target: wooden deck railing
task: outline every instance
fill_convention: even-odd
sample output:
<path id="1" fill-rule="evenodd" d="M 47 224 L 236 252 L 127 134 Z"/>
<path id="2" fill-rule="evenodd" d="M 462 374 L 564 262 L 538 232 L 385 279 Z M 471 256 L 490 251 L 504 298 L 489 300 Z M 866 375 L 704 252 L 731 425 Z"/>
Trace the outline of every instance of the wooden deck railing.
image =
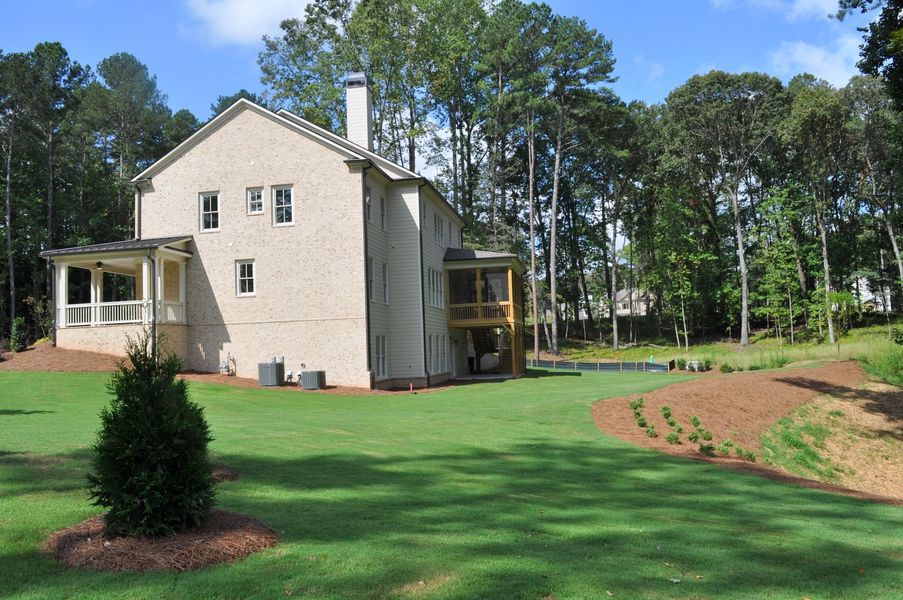
<path id="1" fill-rule="evenodd" d="M 454 304 L 449 305 L 449 322 L 491 322 L 495 323 L 500 322 L 508 322 L 513 319 L 514 311 L 514 307 L 510 301 L 503 302 Z"/>

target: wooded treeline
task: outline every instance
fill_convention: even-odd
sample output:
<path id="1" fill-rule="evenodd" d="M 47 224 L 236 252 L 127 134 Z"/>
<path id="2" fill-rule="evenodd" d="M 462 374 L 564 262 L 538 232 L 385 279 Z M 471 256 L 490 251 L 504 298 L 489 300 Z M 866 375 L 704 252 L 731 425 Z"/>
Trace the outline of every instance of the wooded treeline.
<path id="1" fill-rule="evenodd" d="M 128 239 L 134 235 L 134 193 L 126 182 L 201 126 L 198 120 L 189 110 L 172 111 L 146 66 L 129 53 L 119 53 L 106 58 L 93 69 L 72 59 L 60 43 L 39 43 L 30 52 L 0 53 L 0 146 L 4 218 L 2 228 L 3 261 L 0 270 L 0 339 L 8 337 L 11 322 L 17 315 L 25 319 L 31 338 L 47 335 L 50 322 L 48 265 L 38 254 L 45 249 Z M 217 98 L 210 109 L 215 115 L 240 96 L 254 96 L 242 90 L 238 95 Z"/>
<path id="2" fill-rule="evenodd" d="M 546 4 L 472 0 L 314 0 L 301 17 L 283 21 L 281 35 L 266 38 L 259 60 L 266 104 L 287 109 L 343 135 L 345 72 L 366 71 L 373 90 L 375 151 L 429 175 L 469 224 L 465 239 L 469 246 L 517 252 L 536 276 L 531 283 L 531 305 L 537 307 L 536 338 L 556 353 L 560 337 L 578 335 L 578 314 L 585 313 L 589 332 L 616 344 L 640 335 L 668 337 L 679 343 L 728 333 L 746 343 L 751 328 L 766 328 L 790 341 L 801 335 L 833 341 L 868 298 L 880 309 L 903 306 L 903 269 L 900 246 L 903 133 L 899 109 L 888 92 L 881 63 L 840 90 L 805 73 L 785 84 L 768 74 L 712 72 L 692 77 L 658 105 L 625 101 L 607 87 L 617 74 L 612 43 L 580 19 L 556 14 Z M 33 297 L 32 312 L 46 294 L 46 273 L 36 253 L 47 247 L 121 238 L 129 234 L 131 194 L 123 182 L 190 132 L 198 123 L 186 110 L 172 116 L 152 77 L 135 58 L 116 54 L 93 71 L 70 61 L 56 44 L 42 44 L 31 55 L 0 55 L 0 129 L 12 226 L 4 225 L 10 262 L 3 272 L 3 328 L 12 307 Z M 643 318 L 618 321 L 609 314 L 610 299 L 621 289 L 632 313 L 641 299 L 651 307 Z M 57 57 L 49 69 L 38 56 L 48 52 Z M 863 2 L 851 0 L 848 10 L 863 8 Z M 42 90 L 20 96 L 18 89 Z"/>

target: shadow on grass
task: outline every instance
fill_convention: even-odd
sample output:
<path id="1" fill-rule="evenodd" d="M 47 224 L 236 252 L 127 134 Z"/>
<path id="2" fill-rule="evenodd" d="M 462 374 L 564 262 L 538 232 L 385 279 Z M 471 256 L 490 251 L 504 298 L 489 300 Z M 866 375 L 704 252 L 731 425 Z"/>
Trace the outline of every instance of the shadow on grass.
<path id="1" fill-rule="evenodd" d="M 57 411 L 39 410 L 8 409 L 0 409 L 0 416 L 11 416 L 26 415 L 45 414 L 49 414 L 54 413 Z"/>
<path id="2" fill-rule="evenodd" d="M 238 471 L 240 479 L 220 487 L 220 505 L 258 517 L 282 533 L 283 543 L 273 550 L 229 566 L 183 574 L 101 574 L 67 571 L 36 551 L 10 548 L 0 551 L 0 578 L 8 595 L 31 592 L 38 597 L 64 597 L 74 587 L 105 595 L 153 596 L 169 584 L 183 597 L 230 597 L 283 595 L 291 584 L 293 594 L 329 597 L 394 597 L 412 583 L 447 576 L 445 596 L 490 598 L 603 596 L 608 589 L 623 597 L 668 597 L 676 593 L 671 578 L 682 579 L 681 597 L 783 597 L 855 595 L 864 582 L 859 569 L 886 583 L 897 581 L 901 566 L 885 546 L 900 523 L 888 518 L 888 509 L 843 497 L 798 489 L 622 445 L 604 446 L 539 437 L 501 448 L 464 447 L 454 452 L 381 457 L 360 453 L 331 453 L 293 459 L 218 453 L 214 459 Z M 47 473 L 27 455 L 5 455 L 0 463 L 30 493 L 84 485 L 83 477 L 76 482 L 71 468 L 53 467 Z M 89 452 L 57 458 L 85 470 Z M 877 546 L 873 532 L 883 532 L 885 547 Z"/>
<path id="3" fill-rule="evenodd" d="M 862 405 L 865 410 L 874 414 L 880 415 L 893 422 L 898 428 L 894 431 L 881 431 L 880 435 L 892 437 L 899 440 L 903 440 L 903 390 L 889 391 L 872 390 L 832 384 L 803 377 L 784 377 L 777 380 L 783 383 L 839 398 L 846 398 L 863 401 Z"/>

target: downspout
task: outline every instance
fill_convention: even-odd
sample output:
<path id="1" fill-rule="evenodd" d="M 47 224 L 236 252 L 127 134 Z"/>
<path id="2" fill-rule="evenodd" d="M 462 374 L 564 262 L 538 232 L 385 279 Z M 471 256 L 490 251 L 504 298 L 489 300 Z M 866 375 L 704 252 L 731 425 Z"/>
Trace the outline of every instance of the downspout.
<path id="1" fill-rule="evenodd" d="M 56 302 L 57 290 L 57 282 L 55 261 L 51 258 L 49 259 L 50 273 L 50 305 L 52 313 L 51 322 L 51 344 L 54 349 L 57 345 L 57 326 L 58 322 Z"/>
<path id="2" fill-rule="evenodd" d="M 156 261 L 156 253 L 149 250 L 148 257 L 150 264 L 150 279 L 152 304 L 151 317 L 151 346 L 153 359 L 156 363 L 157 357 L 157 297 L 156 270 L 157 266 Z"/>
<path id="3" fill-rule="evenodd" d="M 128 182 L 128 185 L 133 185 L 136 191 L 135 202 L 135 234 L 134 239 L 139 240 L 141 239 L 141 227 L 142 197 L 143 197 L 140 185 L 151 184 L 151 178 L 145 178 Z"/>

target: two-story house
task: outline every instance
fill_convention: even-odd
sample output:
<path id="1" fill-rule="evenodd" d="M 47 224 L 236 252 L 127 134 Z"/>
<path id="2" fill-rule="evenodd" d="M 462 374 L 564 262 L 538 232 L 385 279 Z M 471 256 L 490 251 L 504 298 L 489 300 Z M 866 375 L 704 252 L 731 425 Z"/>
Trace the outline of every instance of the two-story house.
<path id="1" fill-rule="evenodd" d="M 287 369 L 325 370 L 329 384 L 378 388 L 427 386 L 480 371 L 482 354 L 496 354 L 499 373 L 517 376 L 524 372 L 522 265 L 514 255 L 461 249 L 463 220 L 428 180 L 372 152 L 370 91 L 363 74 L 351 74 L 347 81 L 347 140 L 283 110 L 273 112 L 241 99 L 131 181 L 135 191 L 135 240 L 44 251 L 54 270 L 54 343 L 61 347 L 122 354 L 126 336 L 147 328 L 182 359 L 186 369 L 213 373 L 226 363 L 240 376 L 256 377 L 258 363 L 284 356 Z"/>

